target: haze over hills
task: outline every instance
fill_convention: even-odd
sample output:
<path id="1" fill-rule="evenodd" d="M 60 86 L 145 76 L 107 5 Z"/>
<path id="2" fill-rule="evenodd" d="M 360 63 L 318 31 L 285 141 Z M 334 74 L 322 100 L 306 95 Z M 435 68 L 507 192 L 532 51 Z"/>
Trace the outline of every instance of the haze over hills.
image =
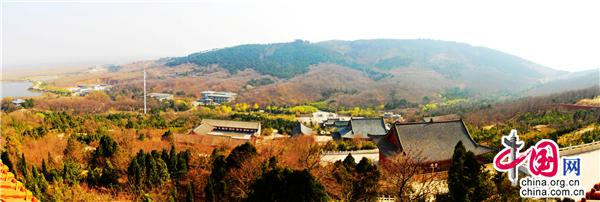
<path id="1" fill-rule="evenodd" d="M 488 48 L 472 46 L 464 43 L 419 39 L 413 40 L 376 39 L 349 41 L 334 40 L 315 43 L 299 40 L 287 43 L 259 44 L 250 44 L 194 53 L 187 56 L 130 64 L 116 71 L 100 75 L 105 80 L 112 80 L 117 83 L 139 80 L 139 76 L 136 72 L 143 66 L 149 68 L 152 90 L 173 92 L 184 91 L 191 95 L 207 89 L 239 92 L 241 101 L 268 104 L 298 104 L 315 101 L 325 101 L 345 105 L 378 106 L 386 103 L 391 108 L 412 106 L 421 103 L 459 97 L 519 96 L 546 94 L 566 90 L 591 86 L 597 75 L 593 71 L 570 73 L 542 66 L 519 57 Z"/>

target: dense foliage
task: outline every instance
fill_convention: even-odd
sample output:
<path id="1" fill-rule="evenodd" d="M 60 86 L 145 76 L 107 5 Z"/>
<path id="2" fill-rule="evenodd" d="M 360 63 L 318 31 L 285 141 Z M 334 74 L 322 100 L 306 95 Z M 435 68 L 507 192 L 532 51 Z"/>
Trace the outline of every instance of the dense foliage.
<path id="1" fill-rule="evenodd" d="M 301 40 L 290 43 L 286 43 L 265 45 L 244 45 L 205 52 L 192 54 L 186 57 L 177 58 L 167 63 L 172 66 L 184 63 L 193 63 L 200 66 L 206 66 L 215 64 L 228 70 L 232 73 L 248 68 L 251 68 L 262 74 L 266 74 L 282 78 L 289 78 L 299 74 L 306 73 L 310 65 L 326 62 L 333 62 L 339 59 L 339 55 L 326 49 Z"/>

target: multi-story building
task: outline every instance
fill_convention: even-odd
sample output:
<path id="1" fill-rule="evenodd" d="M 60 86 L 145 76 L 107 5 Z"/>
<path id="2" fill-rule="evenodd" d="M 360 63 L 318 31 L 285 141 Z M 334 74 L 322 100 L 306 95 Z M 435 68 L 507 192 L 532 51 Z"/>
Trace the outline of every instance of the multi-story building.
<path id="1" fill-rule="evenodd" d="M 232 102 L 237 94 L 231 92 L 227 92 L 207 91 L 202 91 L 201 93 L 202 97 L 200 101 L 204 104 L 207 105 L 221 104 L 223 103 Z"/>

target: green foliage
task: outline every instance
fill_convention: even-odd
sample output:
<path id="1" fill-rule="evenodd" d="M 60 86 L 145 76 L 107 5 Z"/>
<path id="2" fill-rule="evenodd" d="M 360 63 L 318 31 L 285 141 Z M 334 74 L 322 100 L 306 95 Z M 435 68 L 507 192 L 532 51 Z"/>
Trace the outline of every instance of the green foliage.
<path id="1" fill-rule="evenodd" d="M 191 183 L 189 185 L 188 183 L 187 189 L 186 198 L 185 202 L 194 202 L 194 185 L 193 187 Z"/>
<path id="2" fill-rule="evenodd" d="M 467 89 L 462 89 L 458 87 L 454 87 L 454 88 L 447 89 L 443 94 L 443 98 L 447 100 L 460 99 L 464 99 L 468 98 L 472 96 L 472 93 Z"/>
<path id="3" fill-rule="evenodd" d="M 415 103 L 412 103 L 403 98 L 401 98 L 397 96 L 395 91 L 391 91 L 390 96 L 391 100 L 384 105 L 384 109 L 389 110 L 393 109 L 402 108 L 416 107 L 419 105 Z"/>
<path id="4" fill-rule="evenodd" d="M 309 171 L 305 170 L 300 171 L 298 170 L 292 170 L 288 168 L 275 168 L 265 173 L 251 185 L 251 191 L 247 199 L 248 202 L 257 201 L 290 201 L 288 202 L 303 201 L 311 202 L 318 201 L 328 201 L 328 197 L 323 186 L 315 178 Z"/>
<path id="5" fill-rule="evenodd" d="M 218 150 L 213 150 L 213 154 L 211 156 L 212 162 L 211 169 L 211 173 L 208 179 L 207 178 L 207 183 L 204 190 L 205 194 L 206 201 L 218 201 L 218 199 L 226 197 L 226 191 L 227 187 L 224 178 L 227 172 L 226 165 L 225 156 L 216 151 Z"/>
<path id="6" fill-rule="evenodd" d="M 80 165 L 76 162 L 72 160 L 67 160 L 63 165 L 62 174 L 62 178 L 64 182 L 72 186 L 73 185 L 78 184 L 82 178 L 81 174 L 82 172 Z"/>
<path id="7" fill-rule="evenodd" d="M 117 187 L 118 185 L 118 181 L 119 175 L 117 171 L 113 166 L 110 161 L 107 160 L 104 167 L 89 168 L 86 180 L 88 184 L 88 185 L 92 186 L 111 187 Z"/>
<path id="8" fill-rule="evenodd" d="M 247 142 L 234 148 L 232 151 L 225 160 L 226 160 L 227 164 L 226 165 L 227 169 L 238 168 L 239 168 L 244 161 L 251 157 L 257 155 L 257 150 L 251 143 Z"/>
<path id="9" fill-rule="evenodd" d="M 248 85 L 256 86 L 260 86 L 267 85 L 275 83 L 276 82 L 267 77 L 263 78 L 257 79 L 252 79 L 247 82 Z"/>
<path id="10" fill-rule="evenodd" d="M 166 181 L 170 180 L 169 171 L 167 165 L 156 151 L 153 151 L 149 153 L 144 153 L 144 151 L 140 150 L 131 162 L 128 168 L 127 172 L 130 183 L 134 188 L 141 190 L 145 188 L 152 188 L 162 186 Z"/>
<path id="11" fill-rule="evenodd" d="M 173 66 L 185 63 L 193 63 L 199 66 L 207 66 L 216 64 L 232 73 L 248 68 L 251 68 L 262 74 L 266 74 L 281 78 L 290 78 L 299 74 L 306 73 L 310 65 L 326 62 L 331 62 L 339 60 L 340 55 L 319 46 L 311 44 L 304 41 L 298 40 L 291 43 L 285 43 L 265 45 L 244 45 L 211 51 L 192 54 L 186 57 L 178 58 L 171 60 L 167 64 Z"/>
<path id="12" fill-rule="evenodd" d="M 25 99 L 25 102 L 21 104 L 21 108 L 22 107 L 26 109 L 30 109 L 34 107 L 34 100 L 30 98 L 29 99 Z"/>
<path id="13" fill-rule="evenodd" d="M 465 149 L 462 142 L 458 142 L 454 150 L 451 166 L 448 172 L 448 183 L 449 191 L 448 196 L 454 201 L 483 201 L 489 198 L 493 193 L 492 186 L 490 186 L 489 178 L 489 174 L 484 170 L 482 165 L 478 161 L 474 153 Z"/>
<path id="14" fill-rule="evenodd" d="M 356 164 L 355 160 L 351 154 L 348 154 L 346 158 L 344 159 L 342 163 L 343 163 L 344 167 L 349 168 L 347 169 L 351 168 L 353 168 L 357 165 Z"/>
<path id="15" fill-rule="evenodd" d="M 368 150 L 375 149 L 378 147 L 377 146 L 374 142 L 370 141 L 328 141 L 323 148 L 324 151 L 349 151 L 364 150 Z"/>
<path id="16" fill-rule="evenodd" d="M 27 164 L 27 162 L 25 158 L 25 154 L 24 156 L 23 152 L 18 160 L 18 161 L 17 165 L 19 173 L 23 176 L 23 178 L 27 179 L 29 174 Z"/>
<path id="17" fill-rule="evenodd" d="M 448 178 L 449 196 L 452 200 L 457 201 L 466 201 L 468 192 L 468 183 L 465 179 L 467 173 L 465 172 L 464 167 L 464 159 L 466 152 L 461 140 L 455 147 L 454 152 L 452 157 L 452 161 L 451 166 L 448 172 Z"/>
<path id="18" fill-rule="evenodd" d="M 262 113 L 253 113 L 249 114 L 245 113 L 237 113 L 233 115 L 232 114 L 231 118 L 236 120 L 247 121 L 256 121 L 261 122 L 261 128 L 270 128 L 277 129 L 281 133 L 291 134 L 293 128 L 297 125 L 297 121 L 283 118 L 274 118 Z"/>
<path id="19" fill-rule="evenodd" d="M 291 113 L 298 114 L 308 114 L 316 112 L 318 109 L 316 107 L 310 106 L 302 105 L 300 106 L 295 106 L 290 108 L 289 110 Z"/>
<path id="20" fill-rule="evenodd" d="M 105 135 L 100 138 L 100 142 L 98 147 L 95 151 L 94 156 L 99 157 L 111 157 L 116 153 L 118 149 L 118 145 L 117 144 L 110 136 L 106 135 Z"/>
<path id="21" fill-rule="evenodd" d="M 233 169 L 238 168 L 242 165 L 242 163 L 252 157 L 257 155 L 257 151 L 255 147 L 251 144 L 247 142 L 234 148 L 230 154 L 226 157 L 222 154 L 220 150 L 214 149 L 211 158 L 212 162 L 211 169 L 211 173 L 208 179 L 204 190 L 206 199 L 208 201 L 218 201 L 227 200 L 229 196 L 228 193 L 228 183 L 225 178 L 228 172 L 229 172 Z"/>

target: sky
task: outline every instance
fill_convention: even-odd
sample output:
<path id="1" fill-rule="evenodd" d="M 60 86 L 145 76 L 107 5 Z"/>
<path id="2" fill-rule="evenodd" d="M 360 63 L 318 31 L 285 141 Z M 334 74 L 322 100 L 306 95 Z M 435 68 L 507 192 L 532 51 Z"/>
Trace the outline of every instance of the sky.
<path id="1" fill-rule="evenodd" d="M 307 0 L 295 1 L 273 0 L 255 1 L 243 0 L 173 1 L 96 1 L 20 1 L 2 0 L 2 68 L 13 69 L 74 64 L 89 64 L 122 63 L 167 57 L 182 56 L 199 51 L 251 43 L 266 43 L 285 42 L 301 39 L 316 42 L 335 39 L 346 40 L 385 38 L 400 39 L 433 39 L 462 42 L 477 46 L 483 46 L 503 51 L 552 68 L 570 71 L 576 71 L 600 68 L 600 63 L 597 59 L 600 54 L 599 1 L 532 1 L 514 0 L 490 1 L 440 0 L 398 1 Z"/>

